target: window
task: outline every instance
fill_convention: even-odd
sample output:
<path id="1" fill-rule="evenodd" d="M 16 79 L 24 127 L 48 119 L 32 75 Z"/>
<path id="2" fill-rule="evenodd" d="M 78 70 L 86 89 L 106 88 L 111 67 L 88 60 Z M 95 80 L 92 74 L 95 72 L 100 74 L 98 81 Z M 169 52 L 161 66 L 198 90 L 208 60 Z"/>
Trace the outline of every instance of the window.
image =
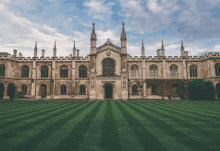
<path id="1" fill-rule="evenodd" d="M 172 65 L 170 68 L 170 77 L 173 78 L 178 77 L 177 66 L 176 65 Z"/>
<path id="2" fill-rule="evenodd" d="M 156 85 L 153 85 L 152 88 L 152 95 L 156 95 L 157 94 L 156 89 Z"/>
<path id="3" fill-rule="evenodd" d="M 156 65 L 152 65 L 150 68 L 150 77 L 152 78 L 156 78 L 157 76 L 157 66 Z"/>
<path id="4" fill-rule="evenodd" d="M 62 66 L 60 70 L 60 78 L 68 78 L 68 67 L 66 66 Z"/>
<path id="5" fill-rule="evenodd" d="M 81 65 L 79 68 L 79 77 L 82 78 L 86 78 L 87 76 L 87 69 L 85 65 Z"/>
<path id="6" fill-rule="evenodd" d="M 215 72 L 216 76 L 220 76 L 220 64 L 218 62 L 215 66 Z"/>
<path id="7" fill-rule="evenodd" d="M 61 85 L 61 95 L 66 95 L 66 85 Z"/>
<path id="8" fill-rule="evenodd" d="M 5 76 L 5 66 L 6 65 L 2 64 L 0 66 L 0 76 Z"/>
<path id="9" fill-rule="evenodd" d="M 190 68 L 190 77 L 197 77 L 197 66 L 196 65 L 192 65 Z"/>
<path id="10" fill-rule="evenodd" d="M 85 95 L 85 86 L 84 85 L 80 85 L 80 95 Z"/>
<path id="11" fill-rule="evenodd" d="M 45 64 L 43 67 L 42 65 L 41 72 L 41 77 L 48 77 L 48 68 Z"/>
<path id="12" fill-rule="evenodd" d="M 133 85 L 132 88 L 132 95 L 138 95 L 137 86 L 138 85 Z"/>
<path id="13" fill-rule="evenodd" d="M 25 65 L 25 66 L 22 67 L 22 77 L 29 77 L 29 67 Z"/>
<path id="14" fill-rule="evenodd" d="M 103 60 L 103 76 L 106 77 L 114 77 L 115 73 L 114 60 L 110 58 L 107 58 Z"/>
<path id="15" fill-rule="evenodd" d="M 138 66 L 137 65 L 133 65 L 131 68 L 131 78 L 138 78 Z"/>
<path id="16" fill-rule="evenodd" d="M 22 92 L 23 90 L 26 96 L 27 94 L 27 86 L 26 85 L 22 85 Z"/>

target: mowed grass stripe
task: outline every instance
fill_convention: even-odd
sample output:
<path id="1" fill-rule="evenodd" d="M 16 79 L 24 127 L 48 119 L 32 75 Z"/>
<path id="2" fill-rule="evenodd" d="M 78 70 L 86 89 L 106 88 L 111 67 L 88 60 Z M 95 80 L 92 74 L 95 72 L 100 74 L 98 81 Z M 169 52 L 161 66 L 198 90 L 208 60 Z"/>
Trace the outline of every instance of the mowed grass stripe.
<path id="1" fill-rule="evenodd" d="M 8 139 L 1 143 L 0 144 L 1 148 L 5 150 L 30 150 L 35 146 L 46 138 L 48 137 L 47 133 L 53 133 L 53 129 L 58 126 L 62 126 L 63 122 L 68 122 L 65 119 L 75 114 L 74 110 L 78 110 L 86 108 L 83 106 L 88 105 L 86 106 L 90 105 L 83 102 L 79 102 L 81 103 L 67 103 L 66 107 L 55 110 L 54 111 L 47 114 L 45 118 L 39 119 L 32 124 L 34 125 L 30 125 L 27 127 L 22 127 L 17 130 L 21 130 L 18 135 L 16 135 L 13 137 Z"/>
<path id="2" fill-rule="evenodd" d="M 216 125 L 215 123 L 217 122 L 215 121 L 219 121 L 219 117 L 217 116 L 213 113 L 214 114 L 207 113 L 207 114 L 197 111 L 196 112 L 193 108 L 192 110 L 190 107 L 181 106 L 185 104 L 181 104 L 180 102 L 179 106 L 173 107 L 170 105 L 171 106 L 164 107 L 153 105 L 158 108 L 165 109 L 165 110 L 168 109 L 171 111 L 177 111 L 175 112 L 181 111 L 181 113 L 187 113 L 185 114 L 190 115 L 194 117 L 196 121 L 197 120 L 202 120 L 206 122 L 208 121 L 206 120 L 211 120 L 211 122 Z M 203 112 L 205 111 L 204 109 Z M 171 104 L 171 102 L 169 103 Z"/>
<path id="3" fill-rule="evenodd" d="M 215 134 L 216 136 L 216 131 L 219 128 L 220 124 L 219 120 L 217 119 L 203 117 L 203 115 L 195 115 L 195 113 L 191 113 L 190 110 L 186 112 L 187 111 L 181 111 L 181 109 L 179 109 L 183 107 L 172 108 L 166 107 L 168 108 L 163 108 L 159 106 L 154 106 L 153 109 L 157 109 L 160 112 L 162 112 L 164 113 L 165 110 L 167 116 L 177 116 L 177 119 L 182 120 L 183 123 L 191 124 L 191 126 L 188 126 L 192 128 L 192 127 L 198 131 L 202 131 L 203 132 L 208 134 L 206 135 L 213 135 L 211 134 L 212 132 L 214 136 Z M 217 134 L 218 135 L 220 136 L 220 134 Z M 146 107 L 148 106 L 146 105 L 145 105 Z M 152 106 L 151 107 L 152 109 Z"/>
<path id="4" fill-rule="evenodd" d="M 181 120 L 177 118 L 167 115 L 162 111 L 158 111 L 159 109 L 155 107 L 155 108 L 151 106 L 145 106 L 138 104 L 134 102 L 126 102 L 130 107 L 142 114 L 146 116 L 146 118 L 154 118 L 154 122 L 157 123 L 157 127 L 161 128 L 166 134 L 166 135 L 173 136 L 176 140 L 177 141 L 183 145 L 184 145 L 192 150 L 208 150 L 212 149 L 210 148 L 203 143 L 197 140 L 196 141 L 194 136 L 194 138 L 192 138 L 193 136 L 186 132 L 189 130 L 182 129 L 178 128 L 181 127 L 183 125 L 187 125 L 188 127 L 187 123 L 180 123 Z M 139 109 L 138 107 L 142 108 L 143 110 L 147 110 L 148 112 L 148 114 L 147 114 L 144 112 L 137 109 Z M 197 135 L 195 136 L 204 136 L 194 132 L 194 134 L 196 133 Z M 150 117 L 146 115 L 152 114 L 151 115 L 151 117 Z"/>
<path id="5" fill-rule="evenodd" d="M 0 142 L 2 141 L 1 137 L 5 138 L 10 138 L 19 133 L 17 130 L 18 129 L 20 129 L 20 127 L 24 127 L 24 131 L 26 128 L 26 127 L 30 127 L 35 124 L 39 124 L 38 123 L 40 120 L 42 123 L 42 119 L 46 118 L 49 116 L 47 115 L 53 116 L 53 111 L 56 112 L 56 109 L 68 107 L 71 104 L 65 104 L 62 106 L 60 106 L 48 109 L 49 108 L 39 111 L 38 113 L 34 113 L 30 115 L 25 115 L 24 117 L 26 118 L 16 120 L 15 122 L 8 126 L 7 125 L 4 127 L 0 127 Z M 77 102 L 76 104 L 78 104 Z"/>
<path id="6" fill-rule="evenodd" d="M 33 151 L 41 151 L 43 147 L 46 151 L 55 150 L 78 150 L 78 147 L 83 138 L 84 135 L 88 129 L 92 122 L 100 107 L 103 102 L 98 101 L 96 102 L 83 102 L 84 106 L 75 111 L 67 116 L 58 121 L 60 123 L 54 124 L 54 126 L 47 130 L 43 130 L 45 135 L 41 141 L 36 141 L 39 143 L 32 143 L 35 148 L 33 148 Z M 29 141 L 22 145 L 24 146 L 34 141 L 29 140 Z"/>
<path id="7" fill-rule="evenodd" d="M 206 115 L 207 117 L 207 112 L 209 115 L 210 113 L 212 117 L 218 117 L 218 113 L 220 112 L 212 112 L 206 110 L 208 109 L 201 108 L 203 109 L 198 108 L 198 103 L 200 102 L 197 102 L 197 106 L 192 105 L 194 104 L 194 103 L 186 101 L 182 102 L 178 101 L 179 102 L 170 101 L 165 103 L 166 105 L 167 103 L 166 107 L 172 107 L 176 108 L 177 107 L 179 109 L 181 109 L 186 111 L 190 110 L 191 111 L 197 111 L 201 113 L 200 111 L 204 112 L 202 114 Z M 160 105 L 157 106 L 164 106 L 164 107 L 166 106 L 160 104 Z M 143 102 L 141 103 L 145 103 L 147 102 Z M 175 106 L 173 105 L 174 103 L 175 105 Z M 215 107 L 218 108 L 218 107 L 219 106 Z M 161 102 L 163 102 L 162 100 Z M 200 107 L 202 107 L 201 105 Z"/>
<path id="8" fill-rule="evenodd" d="M 83 151 L 89 150 L 92 151 L 100 151 L 101 149 L 100 143 L 102 138 L 102 131 L 103 123 L 105 118 L 104 114 L 106 111 L 107 101 L 103 101 L 100 107 L 100 108 L 94 118 L 91 124 L 85 133 L 85 134 L 82 135 L 83 138 L 82 139 L 80 142 L 79 146 L 77 150 L 80 151 L 80 150 Z"/>
<path id="9" fill-rule="evenodd" d="M 30 104 L 25 102 L 21 103 L 23 102 L 6 102 L 8 103 L 7 107 L 5 103 L 3 104 L 1 101 L 0 103 L 0 108 L 1 106 L 0 110 L 0 114 L 6 112 L 11 111 L 25 107 L 25 108 L 30 106 Z"/>
<path id="10" fill-rule="evenodd" d="M 141 144 L 141 147 L 145 149 L 143 150 L 152 150 L 165 151 L 167 150 L 163 144 L 161 140 L 160 142 L 155 134 L 157 132 L 158 132 L 156 128 L 157 128 L 155 123 L 152 122 L 152 118 L 151 121 L 149 118 L 145 118 L 145 116 L 140 115 L 139 112 L 140 112 L 139 109 L 135 110 L 134 110 L 128 106 L 126 102 L 122 102 L 118 101 L 120 102 L 115 102 L 116 105 L 122 114 L 125 120 L 129 125 L 135 135 L 135 138 L 133 139 L 137 139 L 139 143 L 137 144 Z M 132 149 L 133 148 L 129 149 L 132 150 Z"/>
<path id="11" fill-rule="evenodd" d="M 116 104 L 119 102 L 115 102 L 111 101 L 112 108 L 113 110 L 113 114 L 116 124 L 117 129 L 119 136 L 121 144 L 122 151 L 123 150 L 129 151 L 130 150 L 141 151 L 145 150 L 145 149 L 140 142 L 136 136 L 135 133 L 129 123 L 124 116 L 121 111 Z M 131 112 L 133 111 L 129 111 L 127 112 Z M 123 106 L 123 101 L 122 104 Z M 116 148 L 115 150 L 117 150 Z"/>
<path id="12" fill-rule="evenodd" d="M 3 118 L 0 123 L 0 128 L 2 128 L 9 126 L 12 124 L 14 125 L 16 123 L 20 122 L 20 121 L 25 119 L 29 119 L 33 116 L 35 116 L 42 113 L 42 112 L 47 111 L 49 112 L 52 111 L 52 110 L 60 107 L 60 105 L 54 104 L 55 105 L 52 104 L 50 104 L 54 106 L 47 107 L 49 106 L 44 106 L 39 109 L 38 107 L 36 110 L 31 110 L 31 109 L 26 112 L 22 112 L 22 110 L 20 113 L 14 114 L 14 116 L 12 115 L 7 118 Z M 0 130 L 0 135 L 1 133 L 1 129 Z M 65 107 L 65 104 L 64 105 Z"/>
<path id="13" fill-rule="evenodd" d="M 102 131 L 101 145 L 101 149 L 102 151 L 109 150 L 122 150 L 121 145 L 119 134 L 117 128 L 115 119 L 113 113 L 113 109 L 110 101 L 107 102 L 106 110 L 104 114 L 104 119 L 101 131 Z"/>
<path id="14" fill-rule="evenodd" d="M 42 104 L 40 105 L 34 104 L 30 107 L 27 106 L 27 107 L 18 108 L 13 110 L 7 111 L 9 112 L 0 113 L 1 120 L 2 119 L 10 119 L 10 118 L 15 116 L 16 115 L 18 116 L 20 114 L 32 112 L 39 111 L 39 107 L 40 108 L 44 107 L 43 108 L 56 106 L 60 104 L 55 103 L 53 104 L 52 102 L 51 105 L 50 103 L 48 107 L 48 104 Z M 29 102 L 26 103 L 29 104 Z"/>

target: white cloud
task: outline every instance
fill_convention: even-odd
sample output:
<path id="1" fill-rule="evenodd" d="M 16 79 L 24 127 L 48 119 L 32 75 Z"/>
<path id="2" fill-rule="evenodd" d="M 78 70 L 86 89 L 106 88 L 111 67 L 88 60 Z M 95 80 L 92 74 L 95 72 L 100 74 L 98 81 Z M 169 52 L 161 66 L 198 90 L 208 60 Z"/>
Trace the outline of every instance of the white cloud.
<path id="1" fill-rule="evenodd" d="M 151 11 L 156 12 L 160 12 L 162 8 L 163 7 L 158 6 L 157 1 L 158 0 L 149 0 L 147 4 L 147 6 Z M 167 6 L 167 7 L 171 7 L 172 5 L 172 3 L 168 3 Z"/>

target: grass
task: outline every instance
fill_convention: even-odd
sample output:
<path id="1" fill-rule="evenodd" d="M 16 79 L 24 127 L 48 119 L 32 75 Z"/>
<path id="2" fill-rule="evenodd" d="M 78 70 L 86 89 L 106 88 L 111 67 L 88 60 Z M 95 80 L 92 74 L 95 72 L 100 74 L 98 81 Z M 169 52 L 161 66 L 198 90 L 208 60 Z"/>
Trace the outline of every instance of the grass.
<path id="1" fill-rule="evenodd" d="M 220 150 L 220 101 L 117 101 L 48 101 L 14 101 L 12 102 L 0 102 L 0 151 L 6 151 L 10 150 L 29 151 L 79 151 L 93 150 L 96 151 L 115 151 L 119 150 L 130 151 L 142 151 L 146 150 L 155 151 L 166 151 L 170 150 L 177 151 L 205 151 Z"/>

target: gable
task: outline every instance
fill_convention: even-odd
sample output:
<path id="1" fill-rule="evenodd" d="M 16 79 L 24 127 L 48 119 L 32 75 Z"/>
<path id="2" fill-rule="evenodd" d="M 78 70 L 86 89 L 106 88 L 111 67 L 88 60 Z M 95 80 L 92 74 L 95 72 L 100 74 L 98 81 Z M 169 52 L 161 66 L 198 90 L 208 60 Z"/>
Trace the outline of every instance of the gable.
<path id="1" fill-rule="evenodd" d="M 106 42 L 106 43 L 101 46 L 97 48 L 97 54 L 98 54 L 104 51 L 110 50 L 120 54 L 120 50 L 121 48 L 117 46 L 116 46 L 109 41 Z"/>

